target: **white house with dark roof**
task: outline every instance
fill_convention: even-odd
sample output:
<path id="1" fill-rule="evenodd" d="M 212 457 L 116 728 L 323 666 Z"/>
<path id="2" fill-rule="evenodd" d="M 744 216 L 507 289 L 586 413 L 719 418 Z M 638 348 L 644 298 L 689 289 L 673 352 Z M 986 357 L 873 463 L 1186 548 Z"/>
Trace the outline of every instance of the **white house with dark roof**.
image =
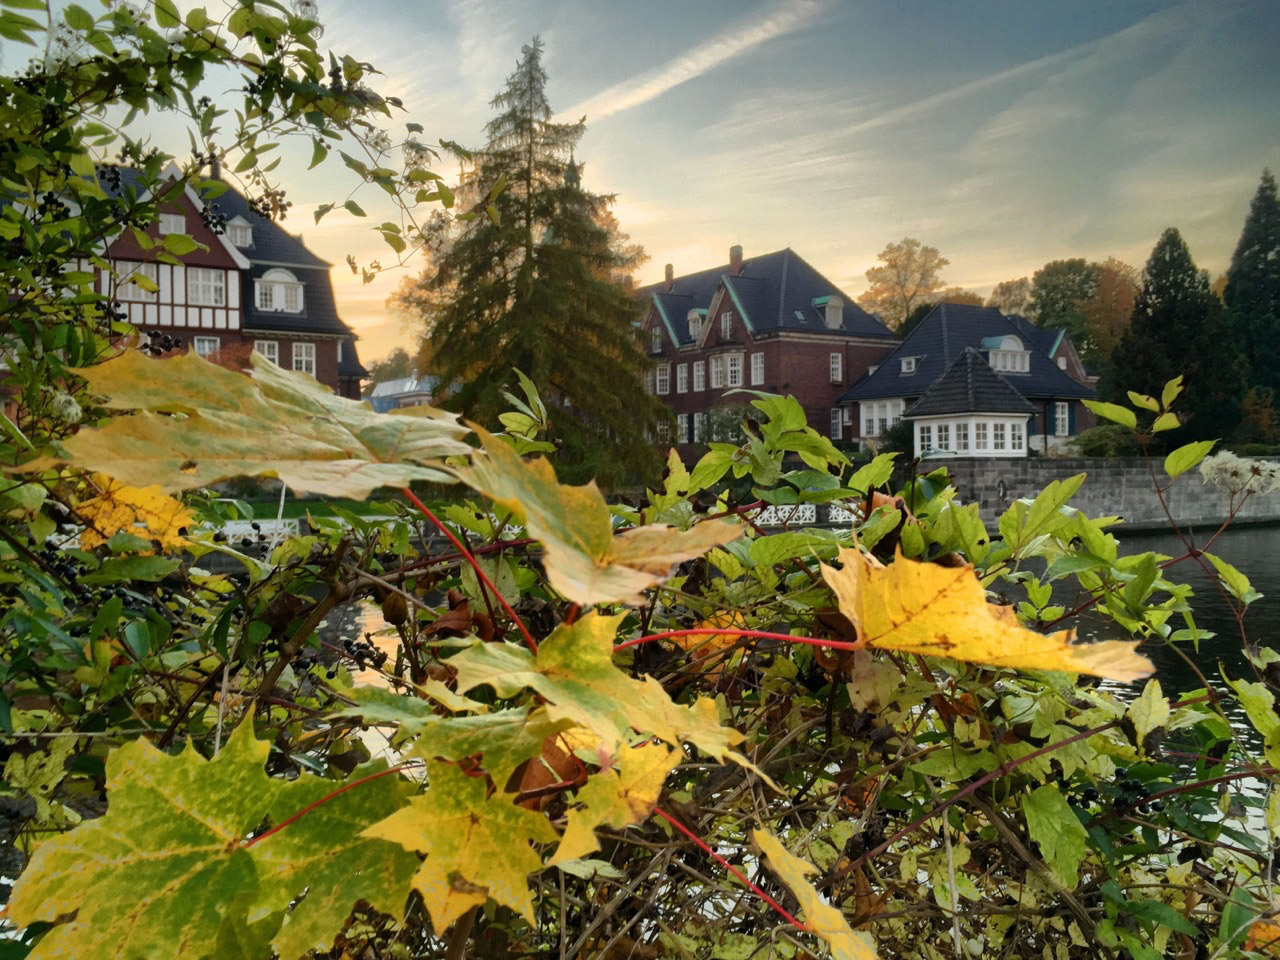
<path id="1" fill-rule="evenodd" d="M 1010 399 L 1000 411 L 966 410 L 967 414 L 998 413 L 1005 419 L 1006 445 L 1013 442 L 1007 418 L 1016 413 L 1025 427 L 1025 450 L 1016 453 L 1010 445 L 994 448 L 994 418 L 985 425 L 992 443 L 971 455 L 1023 455 L 1030 450 L 1048 451 L 1097 421 L 1080 401 L 1097 395 L 1069 340 L 1061 331 L 1036 328 L 1020 317 L 1006 317 L 995 308 L 939 303 L 904 339 L 902 343 L 841 396 L 838 402 L 849 412 L 848 419 L 858 426 L 860 440 L 873 442 L 904 419 L 914 418 L 917 442 L 928 438 L 930 448 L 955 446 L 956 434 L 948 427 L 948 444 L 939 444 L 933 419 L 918 414 L 917 407 L 945 375 L 973 377 L 973 358 L 963 356 L 970 351 L 983 361 L 990 372 L 1024 402 L 1015 409 Z M 963 411 L 945 411 L 934 406 L 951 394 L 935 392 L 924 410 L 936 409 L 943 417 Z M 996 391 L 988 377 L 982 376 L 992 395 L 1009 396 L 1008 391 Z M 930 428 L 927 438 L 919 434 L 924 425 Z M 942 384 L 949 390 L 955 383 Z"/>

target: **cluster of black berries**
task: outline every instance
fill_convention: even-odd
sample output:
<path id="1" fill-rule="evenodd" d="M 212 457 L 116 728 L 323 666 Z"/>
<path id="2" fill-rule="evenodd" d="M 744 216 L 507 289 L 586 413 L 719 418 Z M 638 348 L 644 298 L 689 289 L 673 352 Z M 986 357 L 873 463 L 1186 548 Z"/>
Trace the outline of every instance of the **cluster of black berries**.
<path id="1" fill-rule="evenodd" d="M 174 337 L 157 330 L 147 332 L 147 342 L 142 347 L 143 351 L 153 356 L 159 356 L 182 347 L 184 342 L 182 338 Z"/>
<path id="2" fill-rule="evenodd" d="M 197 105 L 202 111 L 212 106 L 212 99 L 206 95 L 200 97 L 197 101 Z"/>
<path id="3" fill-rule="evenodd" d="M 1165 808 L 1163 802 L 1156 800 L 1147 800 L 1148 788 L 1141 780 L 1129 776 L 1129 770 L 1124 767 L 1116 767 L 1114 783 L 1106 788 L 1106 793 L 1118 810 L 1133 810 L 1142 815 L 1162 812 Z M 1081 799 L 1086 806 L 1094 806 L 1102 800 L 1102 794 L 1096 786 L 1088 785 L 1080 793 Z"/>
<path id="4" fill-rule="evenodd" d="M 28 93 L 33 94 L 39 89 L 43 87 L 46 81 L 46 75 L 41 71 L 33 71 L 25 75 L 17 77 L 13 80 L 14 85 Z"/>
<path id="5" fill-rule="evenodd" d="M 58 196 L 51 192 L 45 192 L 37 208 L 37 217 L 58 220 L 67 217 L 70 213 L 70 209 Z"/>
<path id="6" fill-rule="evenodd" d="M 119 166 L 110 165 L 112 166 L 101 166 L 97 168 L 97 172 L 100 182 L 104 184 L 114 193 L 118 193 L 121 188 L 121 175 Z"/>
<path id="7" fill-rule="evenodd" d="M 355 662 L 357 668 L 362 670 L 371 663 L 375 668 L 380 669 L 384 666 L 388 659 L 388 655 L 383 651 L 379 650 L 372 642 L 372 635 L 367 633 L 363 640 L 344 640 L 342 645 L 344 653 Z"/>
<path id="8" fill-rule="evenodd" d="M 225 231 L 228 216 L 220 210 L 218 203 L 211 203 L 204 206 L 200 211 L 200 218 L 204 225 L 216 235 L 222 235 Z"/>
<path id="9" fill-rule="evenodd" d="M 337 95 L 342 94 L 345 90 L 343 70 L 335 63 L 329 72 L 329 76 L 331 81 L 330 88 L 331 93 Z"/>
<path id="10" fill-rule="evenodd" d="M 274 220 L 283 220 L 287 218 L 287 212 L 292 206 L 292 202 L 286 199 L 284 191 L 279 189 L 268 189 L 262 195 L 248 199 L 252 211 L 265 219 Z"/>

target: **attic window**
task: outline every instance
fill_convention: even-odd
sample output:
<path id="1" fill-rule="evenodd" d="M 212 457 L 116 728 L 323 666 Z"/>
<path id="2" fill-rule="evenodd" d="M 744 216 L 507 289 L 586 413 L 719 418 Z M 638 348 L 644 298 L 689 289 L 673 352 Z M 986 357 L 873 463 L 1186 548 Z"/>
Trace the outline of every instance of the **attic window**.
<path id="1" fill-rule="evenodd" d="M 227 224 L 227 237 L 232 244 L 239 248 L 251 247 L 253 241 L 252 226 L 239 218 Z"/>
<path id="2" fill-rule="evenodd" d="M 662 351 L 663 347 L 661 329 L 655 326 L 651 331 L 651 342 L 650 349 L 652 353 L 658 353 Z"/>
<path id="3" fill-rule="evenodd" d="M 730 338 L 732 333 L 732 313 L 727 311 L 720 314 L 720 332 L 721 338 L 726 339 Z"/>
<path id="4" fill-rule="evenodd" d="M 917 366 L 917 357 L 905 357 L 901 358 L 901 374 L 912 374 L 916 372 Z"/>
<path id="5" fill-rule="evenodd" d="M 186 232 L 185 216 L 182 212 L 175 213 L 161 212 L 158 219 L 158 230 L 161 235 L 176 234 L 182 234 Z"/>

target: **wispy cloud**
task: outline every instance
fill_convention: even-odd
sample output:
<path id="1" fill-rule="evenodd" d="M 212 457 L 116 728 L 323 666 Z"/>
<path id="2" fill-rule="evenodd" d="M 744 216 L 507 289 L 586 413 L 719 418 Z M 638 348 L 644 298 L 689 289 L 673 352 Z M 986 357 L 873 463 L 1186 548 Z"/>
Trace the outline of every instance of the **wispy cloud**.
<path id="1" fill-rule="evenodd" d="M 618 83 L 563 112 L 562 117 L 573 118 L 585 115 L 593 121 L 627 110 L 656 98 L 676 87 L 698 77 L 770 40 L 801 28 L 830 6 L 833 0 L 781 0 L 753 19 L 741 23 L 656 69 Z"/>

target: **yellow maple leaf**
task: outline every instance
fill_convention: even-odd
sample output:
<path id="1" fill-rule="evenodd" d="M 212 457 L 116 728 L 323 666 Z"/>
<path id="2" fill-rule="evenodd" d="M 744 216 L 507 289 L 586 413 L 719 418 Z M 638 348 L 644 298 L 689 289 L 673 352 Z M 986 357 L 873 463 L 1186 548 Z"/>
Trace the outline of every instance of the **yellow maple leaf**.
<path id="1" fill-rule="evenodd" d="M 1108 641 L 1086 645 L 1073 645 L 1074 629 L 1044 635 L 1022 627 L 1012 608 L 990 604 L 972 566 L 947 567 L 912 560 L 899 554 L 887 567 L 855 549 L 840 550 L 841 570 L 823 564 L 822 572 L 837 601 L 841 613 L 854 624 L 859 640 L 871 647 L 1023 670 L 1054 670 L 1089 674 L 1130 683 L 1154 671 L 1150 661 L 1136 652 L 1137 642 Z"/>
<path id="2" fill-rule="evenodd" d="M 817 867 L 787 851 L 778 839 L 764 830 L 752 830 L 751 837 L 764 854 L 769 865 L 791 892 L 799 904 L 807 930 L 821 939 L 828 945 L 835 960 L 877 960 L 877 955 L 867 935 L 853 931 L 839 910 L 825 902 L 805 877 L 819 872 Z"/>
<path id="3" fill-rule="evenodd" d="M 100 495 L 80 503 L 74 510 L 87 527 L 81 536 L 81 546 L 88 550 L 101 545 L 121 530 L 158 541 L 163 549 L 181 549 L 186 546 L 186 538 L 180 531 L 192 527 L 195 522 L 193 515 L 181 502 L 166 494 L 159 485 L 136 487 L 121 483 L 102 474 L 94 474 L 92 480 L 102 491 Z"/>
<path id="4" fill-rule="evenodd" d="M 657 803 L 667 776 L 683 758 L 682 753 L 657 744 L 647 743 L 626 748 L 621 752 L 618 771 L 605 769 L 590 777 L 575 798 L 584 806 L 570 811 L 566 828 L 559 846 L 550 863 L 556 864 L 584 857 L 601 848 L 594 834 L 596 828 L 605 826 L 617 829 L 646 820 Z"/>
<path id="5" fill-rule="evenodd" d="M 544 564 L 550 584 L 566 598 L 581 604 L 618 602 L 640 604 L 643 590 L 670 577 L 676 565 L 740 537 L 744 529 L 737 523 L 707 520 L 686 531 L 655 523 L 614 533 L 608 505 L 594 483 L 578 486 L 559 484 L 551 463 L 540 457 L 526 462 L 509 445 L 476 427 L 486 455 L 474 457 L 471 465 L 454 467 L 460 479 L 511 512 L 545 548 Z"/>
<path id="6" fill-rule="evenodd" d="M 741 641 L 741 637 L 735 634 L 696 634 L 671 638 L 674 644 L 691 653 L 689 663 L 691 667 L 704 671 L 711 677 L 719 676 L 732 651 Z M 739 613 L 731 611 L 720 611 L 695 624 L 694 629 L 712 629 L 722 627 L 747 628 L 745 618 Z"/>

